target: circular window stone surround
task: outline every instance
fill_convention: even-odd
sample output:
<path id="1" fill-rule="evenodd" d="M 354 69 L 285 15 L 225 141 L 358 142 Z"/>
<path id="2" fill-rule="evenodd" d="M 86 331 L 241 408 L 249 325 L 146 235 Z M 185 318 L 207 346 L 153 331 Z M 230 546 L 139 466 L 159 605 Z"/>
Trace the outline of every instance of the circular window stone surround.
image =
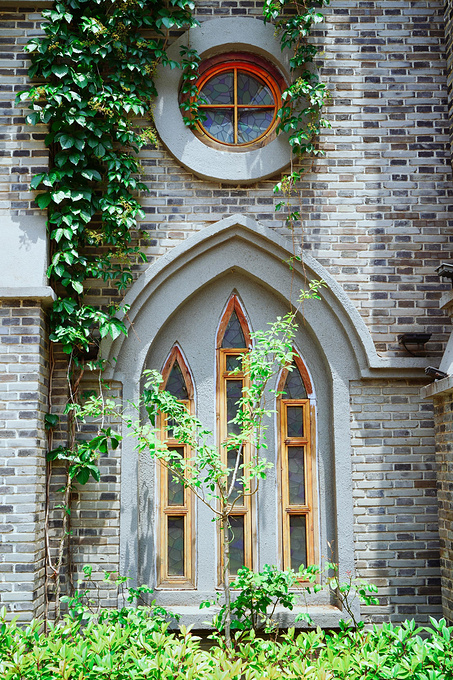
<path id="1" fill-rule="evenodd" d="M 185 167 L 201 178 L 228 183 L 250 184 L 274 175 L 286 168 L 290 162 L 291 152 L 287 135 L 281 134 L 261 148 L 242 152 L 216 149 L 206 145 L 184 123 L 179 104 L 179 94 L 182 77 L 181 70 L 161 66 L 158 70 L 156 82 L 158 95 L 154 116 L 154 121 L 162 142 L 172 155 Z M 258 19 L 234 17 L 205 21 L 201 26 L 191 29 L 172 44 L 168 51 L 169 58 L 180 61 L 179 47 L 189 44 L 196 49 L 202 58 L 206 59 L 223 52 L 239 51 L 257 54 L 272 63 L 282 74 L 286 82 L 290 82 L 289 50 L 281 51 L 280 43 L 275 36 L 275 27 Z"/>

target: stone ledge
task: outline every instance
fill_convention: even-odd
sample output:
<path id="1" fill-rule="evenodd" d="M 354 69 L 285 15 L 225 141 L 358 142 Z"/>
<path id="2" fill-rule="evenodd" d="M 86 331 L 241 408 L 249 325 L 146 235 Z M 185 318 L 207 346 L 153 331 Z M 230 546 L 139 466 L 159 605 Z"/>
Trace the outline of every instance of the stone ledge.
<path id="1" fill-rule="evenodd" d="M 306 607 L 297 606 L 291 611 L 282 607 L 277 607 L 274 617 L 282 628 L 294 627 L 303 629 L 308 627 L 305 621 L 301 621 L 295 624 L 294 620 L 297 615 L 301 613 L 309 613 L 315 624 L 323 628 L 338 628 L 340 620 L 349 618 L 340 609 L 332 605 L 310 605 Z M 171 628 L 178 628 L 180 624 L 187 626 L 192 625 L 194 630 L 202 630 L 207 631 L 213 629 L 212 624 L 208 621 L 219 613 L 219 607 L 213 607 L 201 610 L 196 606 L 168 606 L 169 610 L 181 616 L 180 622 L 171 624 Z"/>
<path id="2" fill-rule="evenodd" d="M 421 389 L 421 394 L 422 398 L 427 399 L 444 393 L 453 392 L 453 375 L 442 379 L 434 381 L 434 382 Z"/>
<path id="3" fill-rule="evenodd" d="M 44 286 L 40 287 L 0 287 L 0 300 L 17 299 L 29 299 L 40 300 L 45 305 L 50 305 L 56 298 L 55 292 L 53 290 L 50 286 Z"/>

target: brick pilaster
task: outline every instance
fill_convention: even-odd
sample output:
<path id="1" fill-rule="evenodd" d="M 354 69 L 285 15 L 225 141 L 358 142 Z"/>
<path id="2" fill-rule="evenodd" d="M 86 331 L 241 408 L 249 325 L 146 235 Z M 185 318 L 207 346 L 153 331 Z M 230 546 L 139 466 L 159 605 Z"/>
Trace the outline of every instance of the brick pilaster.
<path id="1" fill-rule="evenodd" d="M 45 472 L 45 446 L 44 415 L 47 396 L 46 376 L 45 319 L 39 302 L 32 301 L 10 300 L 1 302 L 0 311 L 0 589 L 0 605 L 5 605 L 10 612 L 18 614 L 24 621 L 42 613 L 44 599 L 44 530 Z"/>

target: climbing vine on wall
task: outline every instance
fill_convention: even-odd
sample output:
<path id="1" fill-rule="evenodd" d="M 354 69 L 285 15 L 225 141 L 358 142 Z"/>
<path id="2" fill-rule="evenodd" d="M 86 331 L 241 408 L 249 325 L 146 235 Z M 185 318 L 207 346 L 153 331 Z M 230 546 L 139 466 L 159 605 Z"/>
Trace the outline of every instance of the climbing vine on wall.
<path id="1" fill-rule="evenodd" d="M 131 265 L 137 257 L 144 257 L 133 243 L 133 232 L 143 215 L 137 192 L 147 192 L 147 186 L 138 180 L 140 165 L 137 154 L 144 145 L 158 143 L 152 123 L 152 104 L 156 93 L 154 74 L 158 63 L 174 68 L 180 65 L 169 59 L 166 52 L 170 31 L 194 26 L 197 22 L 193 17 L 194 1 L 187 0 L 60 0 L 50 9 L 43 11 L 45 36 L 32 39 L 25 48 L 31 56 L 30 76 L 45 81 L 18 95 L 20 100 L 31 99 L 30 124 L 44 123 L 50 127 L 45 141 L 51 152 L 51 171 L 34 176 L 30 187 L 43 190 L 35 199 L 40 208 L 47 209 L 51 255 L 48 274 L 59 294 L 51 313 L 51 340 L 62 343 L 64 351 L 71 353 L 75 348 L 86 351 L 94 334 L 117 336 L 127 328 L 117 317 L 118 305 L 102 307 L 85 304 L 84 299 L 88 280 L 99 279 L 112 284 L 121 294 L 132 281 Z M 326 122 L 319 113 L 329 93 L 311 65 L 319 49 L 307 41 L 313 27 L 324 19 L 317 7 L 329 4 L 329 0 L 322 0 L 315 4 L 290 0 L 266 0 L 263 9 L 264 20 L 274 22 L 283 47 L 292 50 L 291 69 L 297 76 L 283 94 L 277 131 L 289 133 L 289 144 L 296 155 L 317 154 L 316 139 Z M 198 114 L 196 83 L 199 59 L 194 49 L 182 48 L 183 92 L 190 95 L 184 102 L 186 124 L 193 125 Z M 142 126 L 136 121 L 149 118 Z"/>
<path id="2" fill-rule="evenodd" d="M 295 260 L 302 261 L 301 254 L 297 253 L 295 234 L 296 226 L 301 223 L 301 206 L 294 206 L 293 196 L 299 194 L 296 188 L 303 172 L 312 167 L 314 159 L 324 153 L 317 143 L 323 128 L 329 128 L 330 124 L 322 115 L 322 110 L 330 96 L 327 86 L 320 78 L 313 62 L 321 49 L 308 41 L 314 27 L 323 21 L 324 17 L 318 8 L 330 5 L 330 0 L 320 0 L 314 4 L 309 2 L 294 0 L 265 0 L 263 14 L 266 21 L 274 22 L 283 49 L 287 48 L 291 51 L 290 68 L 294 77 L 293 81 L 282 94 L 282 106 L 278 112 L 279 120 L 276 133 L 286 133 L 294 156 L 299 161 L 306 157 L 312 158 L 308 168 L 300 165 L 296 171 L 291 167 L 290 174 L 284 175 L 274 188 L 274 193 L 283 195 L 283 200 L 276 204 L 276 211 L 284 210 L 286 214 L 285 223 L 291 233 L 293 249 L 293 254 L 288 263 L 291 269 Z M 303 241 L 299 245 L 303 250 Z"/>
<path id="3" fill-rule="evenodd" d="M 121 304 L 103 305 L 86 304 L 86 293 L 93 280 L 101 280 L 112 289 L 111 297 L 119 299 L 132 280 L 132 267 L 137 258 L 143 257 L 133 239 L 138 220 L 144 217 L 138 195 L 148 189 L 138 178 L 141 170 L 137 154 L 146 145 L 155 145 L 157 141 L 152 122 L 152 105 L 156 92 L 154 77 L 158 63 L 176 69 L 180 64 L 169 59 L 166 52 L 170 31 L 187 29 L 197 23 L 192 16 L 193 0 L 58 0 L 52 8 L 44 10 L 44 36 L 31 39 L 26 48 L 33 62 L 28 74 L 39 83 L 17 96 L 20 101 L 30 100 L 29 123 L 49 126 L 45 142 L 50 151 L 50 171 L 33 176 L 31 187 L 41 192 L 35 197 L 39 207 L 47 210 L 50 245 L 50 264 L 47 273 L 58 296 L 50 312 L 50 340 L 59 343 L 69 356 L 68 383 L 70 405 L 79 402 L 79 391 L 90 343 L 109 334 L 113 338 L 126 331 L 125 324 L 116 316 Z M 108 443 L 117 444 L 114 433 L 104 429 L 89 445 L 78 440 L 74 412 L 67 410 L 67 441 L 53 449 L 53 432 L 59 417 L 50 412 L 46 419 L 49 448 L 48 460 L 65 466 L 66 481 L 63 490 L 63 502 L 56 505 L 62 509 L 62 527 L 54 561 L 51 554 L 48 530 L 51 467 L 49 462 L 46 520 L 47 567 L 54 579 L 56 611 L 58 617 L 61 572 L 65 544 L 70 534 L 70 499 L 73 482 L 86 483 L 89 477 L 99 481 L 96 459 Z M 52 406 L 52 384 L 49 393 L 49 411 Z M 185 57 L 184 71 L 188 70 L 190 58 Z M 53 365 L 51 352 L 50 378 L 52 382 Z"/>
<path id="4" fill-rule="evenodd" d="M 131 238 L 138 219 L 145 217 L 136 193 L 148 189 L 137 177 L 141 170 L 137 154 L 142 147 L 157 142 L 152 122 L 152 103 L 156 93 L 154 74 L 158 63 L 174 68 L 179 65 L 167 58 L 166 49 L 170 30 L 187 28 L 194 25 L 192 0 L 171 0 L 167 3 L 156 0 L 60 0 L 50 9 L 43 11 L 45 36 L 32 39 L 25 48 L 31 55 L 30 77 L 46 81 L 20 94 L 19 99 L 31 99 L 31 112 L 27 119 L 32 124 L 43 123 L 49 126 L 46 143 L 51 153 L 50 171 L 34 176 L 31 185 L 33 189 L 44 189 L 35 199 L 40 208 L 47 208 L 51 254 L 48 275 L 56 288 L 58 296 L 51 313 L 51 340 L 62 343 L 64 351 L 69 353 L 75 348 L 86 351 L 96 328 L 101 337 L 109 334 L 114 338 L 126 329 L 124 324 L 116 318 L 117 306 L 97 307 L 83 303 L 88 280 L 97 279 L 112 283 L 120 293 L 132 282 L 131 262 L 141 254 Z M 146 118 L 145 125 L 136 122 Z"/>
<path id="5" fill-rule="evenodd" d="M 315 26 L 325 19 L 318 7 L 330 5 L 330 0 L 321 0 L 314 4 L 308 2 L 293 0 L 265 0 L 263 11 L 265 21 L 272 21 L 275 25 L 282 47 L 291 50 L 290 67 L 295 79 L 282 94 L 282 106 L 278 113 L 279 117 L 277 131 L 288 133 L 291 147 L 294 154 L 299 157 L 308 154 L 317 155 L 323 152 L 315 144 L 323 127 L 329 127 L 329 123 L 320 114 L 329 94 L 326 84 L 321 81 L 313 63 L 319 51 L 318 47 L 307 40 Z"/>

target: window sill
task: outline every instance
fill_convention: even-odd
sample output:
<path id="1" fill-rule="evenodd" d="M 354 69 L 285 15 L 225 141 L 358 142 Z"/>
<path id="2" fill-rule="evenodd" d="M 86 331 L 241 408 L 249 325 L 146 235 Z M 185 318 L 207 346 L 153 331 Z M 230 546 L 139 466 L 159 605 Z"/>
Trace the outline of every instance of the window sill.
<path id="1" fill-rule="evenodd" d="M 302 621 L 295 623 L 294 619 L 299 614 L 308 612 L 313 620 L 315 626 L 319 626 L 322 628 L 338 628 L 340 620 L 347 618 L 340 609 L 332 605 L 311 605 L 307 607 L 297 606 L 291 611 L 282 607 L 278 607 L 275 614 L 275 619 L 278 621 L 281 628 L 286 628 L 294 626 L 297 628 L 308 628 L 307 622 Z M 170 628 L 178 628 L 179 625 L 192 626 L 194 630 L 212 630 L 211 620 L 219 611 L 219 607 L 212 607 L 200 610 L 197 606 L 168 606 L 169 610 L 180 615 L 181 618 L 178 624 L 172 623 Z"/>

